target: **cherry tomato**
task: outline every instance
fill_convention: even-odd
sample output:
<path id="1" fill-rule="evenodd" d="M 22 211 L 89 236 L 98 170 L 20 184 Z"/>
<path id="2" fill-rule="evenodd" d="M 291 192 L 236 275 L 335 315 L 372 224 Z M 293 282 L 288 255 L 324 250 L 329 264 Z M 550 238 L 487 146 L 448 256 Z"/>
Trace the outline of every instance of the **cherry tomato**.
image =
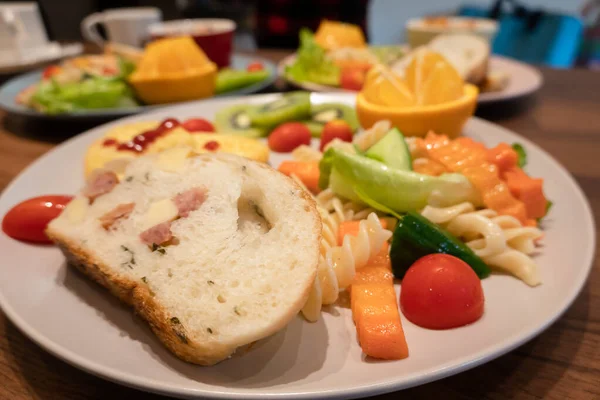
<path id="1" fill-rule="evenodd" d="M 214 128 L 213 124 L 206 120 L 201 118 L 191 118 L 182 123 L 182 127 L 189 132 L 215 132 L 215 128 Z"/>
<path id="2" fill-rule="evenodd" d="M 462 326 L 476 321 L 482 316 L 484 309 L 484 296 L 480 280 L 470 266 L 463 261 L 453 256 L 445 254 L 432 254 L 419 259 L 410 267 L 402 281 L 401 286 L 400 304 L 404 315 L 412 322 L 422 327 L 430 329 L 447 329 Z"/>
<path id="3" fill-rule="evenodd" d="M 349 124 L 342 120 L 333 120 L 327 123 L 326 123 L 321 134 L 320 150 L 323 151 L 326 145 L 334 139 L 337 138 L 344 141 L 348 142 L 352 142 L 353 135 L 353 131 Z"/>
<path id="4" fill-rule="evenodd" d="M 118 72 L 118 70 L 113 67 L 108 66 L 104 66 L 102 69 L 102 74 L 105 76 L 112 76 L 117 74 Z"/>
<path id="5" fill-rule="evenodd" d="M 48 195 L 29 199 L 22 202 L 13 207 L 4 217 L 2 221 L 2 230 L 9 236 L 15 239 L 20 240 L 39 243 L 52 243 L 44 232 L 49 222 L 58 216 L 73 197 L 61 195 Z"/>
<path id="6" fill-rule="evenodd" d="M 264 70 L 264 65 L 260 62 L 252 62 L 246 67 L 247 71 L 250 72 L 260 71 Z"/>
<path id="7" fill-rule="evenodd" d="M 268 139 L 268 144 L 270 149 L 277 152 L 290 152 L 302 144 L 310 145 L 311 137 L 310 130 L 304 124 L 297 122 L 288 122 L 279 126 L 272 131 Z"/>
<path id="8" fill-rule="evenodd" d="M 347 90 L 358 91 L 362 89 L 366 76 L 366 72 L 364 68 L 356 67 L 358 68 L 345 68 L 341 70 L 340 77 L 340 87 Z"/>
<path id="9" fill-rule="evenodd" d="M 49 79 L 53 76 L 57 74 L 61 71 L 61 68 L 58 66 L 56 65 L 52 65 L 45 68 L 42 74 L 42 79 L 47 80 L 45 79 Z"/>

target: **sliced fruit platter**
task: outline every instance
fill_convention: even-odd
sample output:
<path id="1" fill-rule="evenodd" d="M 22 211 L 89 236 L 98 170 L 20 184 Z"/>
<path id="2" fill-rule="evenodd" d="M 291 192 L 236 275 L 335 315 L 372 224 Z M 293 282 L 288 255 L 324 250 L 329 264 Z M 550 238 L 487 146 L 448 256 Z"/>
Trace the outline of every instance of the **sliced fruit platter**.
<path id="1" fill-rule="evenodd" d="M 81 115 L 109 113 L 124 114 L 141 111 L 148 106 L 195 100 L 208 97 L 250 93 L 263 89 L 275 80 L 274 66 L 260 57 L 232 56 L 232 66 L 218 70 L 191 38 L 187 37 L 161 39 L 150 43 L 143 52 L 136 49 L 118 52 L 109 47 L 103 55 L 88 55 L 66 60 L 59 64 L 49 66 L 42 71 L 18 77 L 6 83 L 0 91 L 0 104 L 9 111 L 17 112 L 21 109 L 48 115 Z"/>

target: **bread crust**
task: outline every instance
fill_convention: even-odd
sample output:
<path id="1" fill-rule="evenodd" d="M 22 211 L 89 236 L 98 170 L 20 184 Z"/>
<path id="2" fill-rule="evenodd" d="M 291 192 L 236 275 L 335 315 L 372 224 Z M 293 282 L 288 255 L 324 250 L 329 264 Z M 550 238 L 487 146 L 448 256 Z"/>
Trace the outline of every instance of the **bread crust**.
<path id="1" fill-rule="evenodd" d="M 167 311 L 156 299 L 150 288 L 142 282 L 125 278 L 116 273 L 101 260 L 96 258 L 74 241 L 54 230 L 51 224 L 46 232 L 50 239 L 58 246 L 65 256 L 69 264 L 105 288 L 124 303 L 132 307 L 134 312 L 147 322 L 154 333 L 165 346 L 179 358 L 188 362 L 205 366 L 213 365 L 231 356 L 235 351 L 237 347 L 227 346 L 217 341 L 196 341 L 186 333 L 185 325 Z M 312 229 L 315 239 L 313 272 L 304 284 L 302 294 L 283 316 L 267 327 L 260 335 L 260 339 L 271 335 L 285 327 L 303 307 L 308 297 L 317 273 L 322 224 L 314 198 L 303 190 L 293 179 L 281 174 L 282 176 L 304 201 L 306 211 L 313 214 L 315 223 Z M 276 173 L 280 173 L 267 165 L 248 160 L 244 160 Z M 240 343 L 238 347 L 243 346 L 250 343 Z"/>
<path id="2" fill-rule="evenodd" d="M 149 287 L 136 281 L 120 277 L 113 273 L 109 267 L 88 254 L 79 246 L 49 229 L 46 233 L 59 247 L 65 256 L 69 264 L 105 288 L 124 303 L 132 307 L 135 313 L 147 322 L 154 333 L 165 346 L 178 357 L 183 360 L 192 363 L 207 366 L 213 365 L 229 357 L 236 350 L 221 345 L 217 342 L 211 343 L 199 343 L 193 340 L 186 335 L 185 327 L 180 323 L 171 323 L 173 316 L 169 315 L 161 304 L 155 300 L 154 296 Z"/>

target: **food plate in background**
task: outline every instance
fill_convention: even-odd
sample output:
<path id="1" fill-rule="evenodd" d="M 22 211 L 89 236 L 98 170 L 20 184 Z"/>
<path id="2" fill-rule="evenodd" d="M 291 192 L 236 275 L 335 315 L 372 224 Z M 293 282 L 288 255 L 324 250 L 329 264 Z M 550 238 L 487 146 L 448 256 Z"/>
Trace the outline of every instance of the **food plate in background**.
<path id="1" fill-rule="evenodd" d="M 527 64 L 508 58 L 494 55 L 490 57 L 489 66 L 490 72 L 498 71 L 507 75 L 508 81 L 506 85 L 502 90 L 494 92 L 484 92 L 479 94 L 478 103 L 485 104 L 503 101 L 511 100 L 533 94 L 543 85 L 543 76 L 536 68 Z"/>
<path id="2" fill-rule="evenodd" d="M 127 108 L 93 109 L 73 113 L 57 114 L 51 115 L 42 113 L 17 103 L 16 98 L 20 92 L 30 86 L 39 82 L 43 71 L 37 71 L 16 77 L 6 82 L 0 89 L 0 108 L 10 113 L 34 118 L 51 119 L 63 119 L 67 120 L 76 119 L 85 119 L 89 118 L 98 119 L 113 119 L 165 106 L 166 105 L 136 106 Z M 234 96 L 256 93 L 272 85 L 277 77 L 275 64 L 266 59 L 260 57 L 237 54 L 233 54 L 231 61 L 231 67 L 235 69 L 245 69 L 250 64 L 254 62 L 260 62 L 269 73 L 269 77 L 261 82 L 215 96 L 213 97 Z"/>
<path id="3" fill-rule="evenodd" d="M 475 367 L 516 348 L 544 330 L 564 312 L 581 290 L 590 271 L 595 244 L 593 216 L 583 193 L 568 172 L 549 155 L 531 142 L 506 129 L 473 117 L 465 126 L 464 133 L 490 147 L 502 142 L 520 142 L 528 152 L 528 172 L 545 180 L 545 191 L 555 204 L 543 227 L 545 233 L 543 253 L 536 256 L 543 285 L 533 288 L 510 276 L 495 274 L 482 281 L 486 299 L 486 308 L 482 319 L 471 325 L 446 331 L 425 330 L 402 318 L 410 351 L 410 357 L 400 361 L 378 362 L 365 360 L 357 342 L 350 309 L 341 307 L 330 308 L 317 323 L 307 323 L 299 316 L 284 330 L 256 344 L 250 351 L 212 367 L 202 367 L 184 363 L 167 351 L 146 326 L 106 291 L 66 266 L 64 257 L 56 247 L 35 246 L 13 240 L 0 233 L 0 251 L 4 255 L 0 269 L 0 305 L 9 318 L 27 335 L 51 353 L 95 375 L 136 388 L 181 397 L 246 398 L 344 398 L 368 396 L 402 389 L 439 379 Z M 136 121 L 197 117 L 212 119 L 219 109 L 235 104 L 258 104 L 277 99 L 279 94 L 208 100 L 167 107 L 100 126 L 62 144 L 35 162 L 14 180 L 0 197 L 0 216 L 21 200 L 47 193 L 75 193 L 83 184 L 83 164 L 78 164 L 89 145 L 115 126 Z M 312 94 L 312 103 L 338 102 L 353 105 L 355 96 L 348 94 Z M 287 158 L 287 154 L 273 153 L 270 160 L 274 167 Z"/>
<path id="4" fill-rule="evenodd" d="M 534 67 L 524 63 L 511 59 L 495 55 L 490 57 L 489 68 L 492 73 L 496 71 L 506 75 L 508 80 L 507 84 L 502 90 L 494 92 L 484 92 L 479 94 L 478 103 L 483 104 L 487 104 L 501 101 L 510 100 L 529 95 L 537 91 L 543 83 L 543 78 L 540 72 Z M 347 93 L 348 91 L 344 89 L 310 82 L 300 82 L 294 80 L 285 74 L 285 67 L 292 64 L 295 61 L 296 55 L 292 54 L 281 61 L 278 65 L 278 74 L 293 86 L 315 92 L 340 92 Z"/>
<path id="5" fill-rule="evenodd" d="M 83 46 L 79 43 L 71 44 L 63 44 L 52 42 L 41 48 L 29 51 L 24 58 L 15 63 L 6 59 L 0 60 L 0 75 L 9 75 L 27 71 L 40 67 L 44 65 L 64 58 L 73 57 L 81 54 L 83 50 Z"/>

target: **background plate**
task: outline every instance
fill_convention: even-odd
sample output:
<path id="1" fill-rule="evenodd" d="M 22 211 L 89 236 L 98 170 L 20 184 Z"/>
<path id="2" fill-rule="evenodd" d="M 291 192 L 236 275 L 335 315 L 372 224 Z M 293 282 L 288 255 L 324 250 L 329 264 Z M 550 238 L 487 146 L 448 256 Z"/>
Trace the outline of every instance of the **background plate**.
<path id="1" fill-rule="evenodd" d="M 499 56 L 492 56 L 490 59 L 489 68 L 493 71 L 501 71 L 505 73 L 509 76 L 509 81 L 506 87 L 502 91 L 480 93 L 478 100 L 478 104 L 487 104 L 519 98 L 536 92 L 541 86 L 543 82 L 543 78 L 540 72 L 532 66 L 515 60 Z M 299 88 L 316 92 L 323 92 L 348 93 L 349 91 L 339 88 L 308 82 L 299 82 L 290 78 L 285 75 L 285 66 L 291 64 L 295 59 L 295 53 L 283 59 L 278 65 L 278 74 L 286 80 L 290 84 Z"/>
<path id="2" fill-rule="evenodd" d="M 541 332 L 562 314 L 582 288 L 590 269 L 595 241 L 592 214 L 583 193 L 565 169 L 533 143 L 499 126 L 474 118 L 466 125 L 465 134 L 490 146 L 503 142 L 521 142 L 528 151 L 528 173 L 545 179 L 545 191 L 555 205 L 544 223 L 545 237 L 540 254 L 536 256 L 543 285 L 532 289 L 511 276 L 493 274 L 482 282 L 486 299 L 486 309 L 483 318 L 472 325 L 448 331 L 423 330 L 402 318 L 411 356 L 406 360 L 391 362 L 365 360 L 357 343 L 350 310 L 340 307 L 329 307 L 318 322 L 311 325 L 298 316 L 286 329 L 256 345 L 251 351 L 209 368 L 190 365 L 172 356 L 151 333 L 150 329 L 104 290 L 67 267 L 61 253 L 53 246 L 37 246 L 18 242 L 0 233 L 0 305 L 9 318 L 27 335 L 50 352 L 76 366 L 104 378 L 141 389 L 184 397 L 253 398 L 276 398 L 359 397 L 402 389 L 445 377 L 486 362 L 515 348 Z M 217 99 L 171 107 L 117 121 L 91 130 L 66 142 L 37 160 L 9 185 L 0 198 L 0 216 L 21 200 L 41 194 L 74 193 L 83 183 L 82 157 L 86 148 L 109 128 L 124 122 L 160 119 L 169 116 L 211 118 L 220 107 L 238 103 L 258 103 L 275 99 L 278 94 L 228 99 Z M 353 105 L 354 96 L 337 94 L 312 94 L 315 103 L 336 101 Z M 287 155 L 273 154 L 271 161 L 277 165 Z"/>
<path id="3" fill-rule="evenodd" d="M 88 110 L 67 114 L 49 115 L 41 113 L 16 103 L 15 101 L 17 94 L 31 85 L 36 83 L 41 79 L 42 71 L 36 71 L 19 76 L 8 81 L 0 88 L 0 107 L 6 111 L 14 114 L 34 118 L 61 120 L 86 119 L 113 119 L 146 111 L 166 106 L 164 105 L 141 106 L 117 109 L 106 109 Z M 272 85 L 276 78 L 276 68 L 275 64 L 268 60 L 261 57 L 237 54 L 232 54 L 231 67 L 237 69 L 245 69 L 247 65 L 253 62 L 261 62 L 265 68 L 270 73 L 268 78 L 261 82 L 233 91 L 214 96 L 215 97 L 223 97 L 244 95 L 258 92 Z"/>

